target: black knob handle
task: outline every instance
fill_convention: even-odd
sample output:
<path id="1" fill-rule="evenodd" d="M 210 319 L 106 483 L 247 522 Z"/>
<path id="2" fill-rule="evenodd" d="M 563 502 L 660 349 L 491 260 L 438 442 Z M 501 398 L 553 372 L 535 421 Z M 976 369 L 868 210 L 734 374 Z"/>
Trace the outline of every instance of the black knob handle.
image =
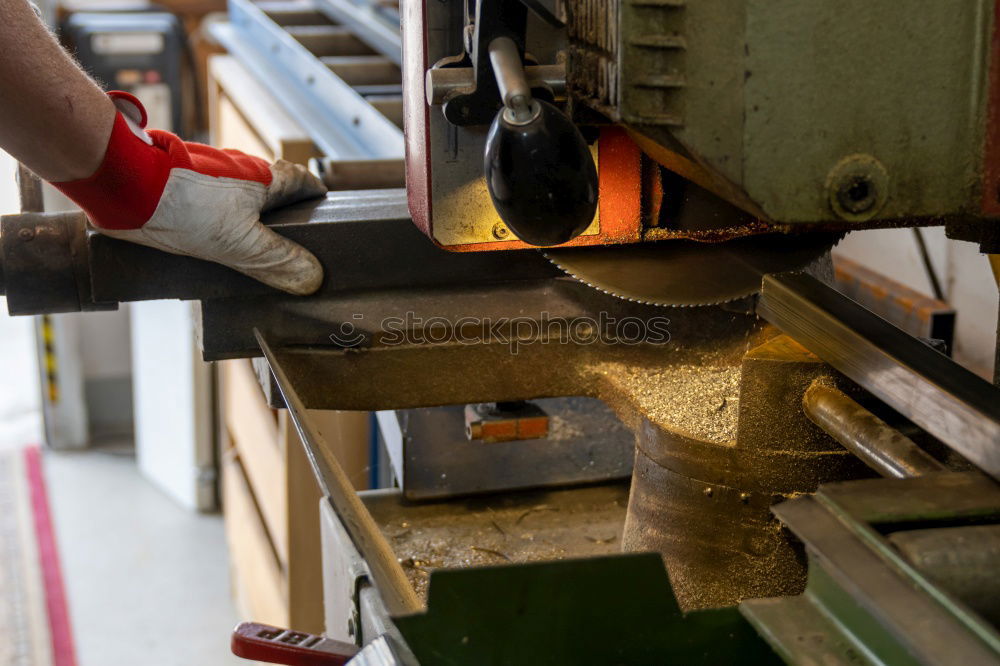
<path id="1" fill-rule="evenodd" d="M 598 180 L 597 171 L 588 145 L 575 125 L 555 107 L 543 101 L 531 100 L 531 116 L 520 123 L 507 108 L 502 108 L 492 123 L 486 142 L 484 161 L 484 172 L 488 189 L 494 205 L 501 218 L 517 237 L 527 243 L 538 246 L 550 246 L 564 243 L 578 236 L 589 226 L 595 214 L 598 196 Z"/>

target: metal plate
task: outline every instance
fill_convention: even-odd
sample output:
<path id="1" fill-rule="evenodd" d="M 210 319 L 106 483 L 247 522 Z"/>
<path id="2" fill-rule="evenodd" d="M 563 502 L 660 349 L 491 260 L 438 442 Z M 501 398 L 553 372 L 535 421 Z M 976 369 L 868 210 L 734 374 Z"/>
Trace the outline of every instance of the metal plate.
<path id="1" fill-rule="evenodd" d="M 841 238 L 842 234 L 813 233 L 801 235 L 767 234 L 736 239 L 720 243 L 707 243 L 685 240 L 672 240 L 635 246 L 613 246 L 545 251 L 545 256 L 568 274 L 601 291 L 630 301 L 665 306 L 692 306 L 717 304 L 737 299 L 760 291 L 762 275 L 805 268 L 828 252 Z"/>

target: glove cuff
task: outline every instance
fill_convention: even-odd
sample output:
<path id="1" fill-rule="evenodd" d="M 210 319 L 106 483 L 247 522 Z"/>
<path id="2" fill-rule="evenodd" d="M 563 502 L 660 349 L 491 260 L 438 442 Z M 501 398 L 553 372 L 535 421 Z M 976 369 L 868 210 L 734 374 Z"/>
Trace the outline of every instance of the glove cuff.
<path id="1" fill-rule="evenodd" d="M 116 92 L 110 94 L 118 110 L 102 163 L 92 175 L 82 179 L 51 184 L 82 208 L 97 228 L 121 230 L 140 228 L 153 215 L 170 174 L 171 166 L 168 153 L 153 145 L 151 140 L 142 129 L 146 120 L 145 110 L 136 98 L 126 93 Z M 122 112 L 123 106 L 129 115 L 128 120 Z"/>

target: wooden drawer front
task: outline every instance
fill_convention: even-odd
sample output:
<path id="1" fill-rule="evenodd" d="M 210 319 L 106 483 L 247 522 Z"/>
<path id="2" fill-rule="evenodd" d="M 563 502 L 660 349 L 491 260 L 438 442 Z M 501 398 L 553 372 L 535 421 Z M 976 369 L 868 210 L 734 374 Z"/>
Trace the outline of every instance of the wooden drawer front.
<path id="1" fill-rule="evenodd" d="M 288 567 L 289 559 L 287 534 L 289 529 L 288 522 L 287 479 L 283 448 L 279 439 L 279 430 L 274 412 L 268 407 L 258 385 L 249 360 L 235 360 L 221 363 L 223 390 L 223 418 L 231 440 L 246 474 L 253 495 L 282 568 Z"/>
<path id="2" fill-rule="evenodd" d="M 286 598 L 285 584 L 279 564 L 271 545 L 242 466 L 234 451 L 230 450 L 224 456 L 222 464 L 222 492 L 226 515 L 225 526 L 229 549 L 234 591 L 239 613 L 243 618 L 280 626 L 288 626 L 289 614 Z"/>
<path id="3" fill-rule="evenodd" d="M 273 411 L 267 406 L 249 360 L 219 362 L 222 418 L 231 455 L 238 460 L 243 480 L 253 504 L 263 538 L 254 545 L 240 546 L 266 549 L 269 557 L 274 559 L 288 616 L 287 626 L 310 632 L 321 631 L 323 624 L 318 506 L 320 493 L 304 451 L 285 411 Z M 228 504 L 224 504 L 226 524 L 243 519 L 229 510 Z M 337 433 L 345 430 L 339 423 L 332 426 Z M 245 580 L 244 585 L 255 585 L 255 580 Z M 237 596 L 251 594 L 237 589 Z"/>

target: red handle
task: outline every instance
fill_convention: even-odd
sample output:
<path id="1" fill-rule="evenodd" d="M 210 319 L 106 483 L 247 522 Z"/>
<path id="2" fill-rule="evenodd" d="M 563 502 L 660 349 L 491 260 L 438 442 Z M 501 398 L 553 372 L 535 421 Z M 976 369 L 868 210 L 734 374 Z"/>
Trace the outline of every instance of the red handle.
<path id="1" fill-rule="evenodd" d="M 246 621 L 235 628 L 232 635 L 231 648 L 233 654 L 243 658 L 263 662 L 282 664 L 290 666 L 344 666 L 359 650 L 357 646 L 311 634 Z"/>

